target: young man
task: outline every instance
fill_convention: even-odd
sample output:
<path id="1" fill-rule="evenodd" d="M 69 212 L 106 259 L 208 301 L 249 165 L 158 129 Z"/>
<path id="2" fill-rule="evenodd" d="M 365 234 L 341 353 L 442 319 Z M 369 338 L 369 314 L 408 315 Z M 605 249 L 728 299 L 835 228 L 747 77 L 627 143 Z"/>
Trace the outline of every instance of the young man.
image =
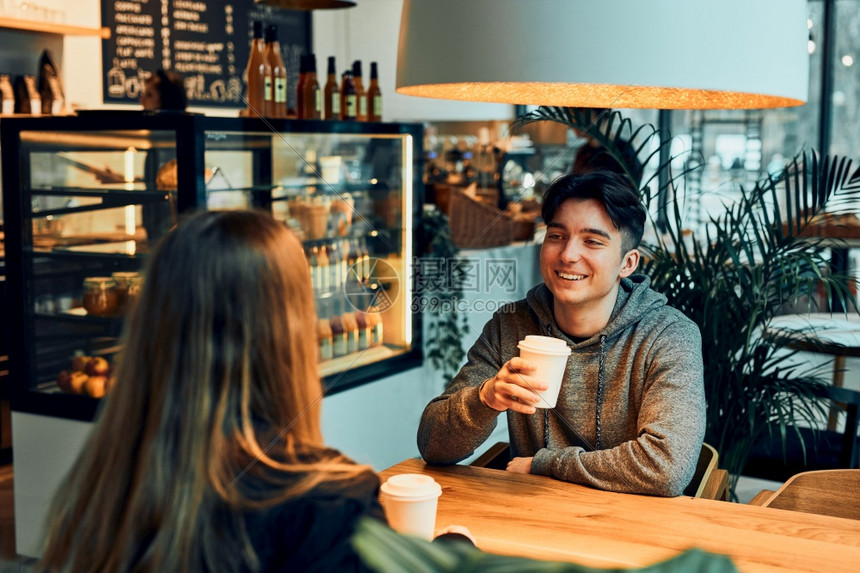
<path id="1" fill-rule="evenodd" d="M 646 213 L 635 190 L 621 177 L 607 171 L 595 171 L 582 175 L 565 175 L 548 188 L 541 211 L 548 228 L 539 259 L 544 283 L 533 288 L 524 300 L 509 304 L 494 315 L 468 354 L 468 360 L 445 393 L 431 401 L 424 411 L 418 433 L 419 451 L 428 463 L 453 464 L 471 455 L 492 433 L 499 413 L 506 411 L 512 455 L 507 471 L 540 474 L 612 491 L 669 496 L 680 495 L 693 476 L 704 435 L 705 409 L 700 334 L 696 325 L 678 311 L 666 305 L 666 298 L 650 289 L 648 277 L 633 274 L 639 263 L 638 245 L 642 236 Z M 556 409 L 535 409 L 540 400 L 533 391 L 546 389 L 546 384 L 532 376 L 533 366 L 518 356 L 517 342 L 532 334 L 562 338 L 571 349 Z"/>

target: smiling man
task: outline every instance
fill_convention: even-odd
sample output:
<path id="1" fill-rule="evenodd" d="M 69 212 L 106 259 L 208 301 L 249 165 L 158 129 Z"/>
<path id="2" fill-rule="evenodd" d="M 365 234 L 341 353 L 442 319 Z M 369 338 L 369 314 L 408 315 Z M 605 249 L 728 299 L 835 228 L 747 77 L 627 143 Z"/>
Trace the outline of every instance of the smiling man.
<path id="1" fill-rule="evenodd" d="M 666 305 L 666 298 L 651 289 L 648 277 L 634 274 L 640 259 L 638 248 L 647 214 L 635 190 L 622 177 L 606 171 L 593 171 L 583 175 L 567 175 L 555 180 L 546 192 L 541 212 L 548 228 L 539 259 L 544 283 L 531 289 L 525 299 L 505 306 L 493 316 L 468 354 L 468 360 L 444 394 L 432 400 L 423 413 L 418 432 L 419 450 L 427 463 L 452 464 L 467 458 L 491 435 L 500 412 L 506 412 L 512 456 L 507 471 L 540 474 L 612 491 L 668 496 L 680 495 L 693 476 L 704 435 L 705 411 L 700 333 L 696 325 L 680 312 Z M 535 366 L 518 356 L 517 343 L 529 334 L 562 338 L 571 349 L 556 408 L 543 409 L 534 390 L 546 390 L 546 384 L 532 375 Z"/>

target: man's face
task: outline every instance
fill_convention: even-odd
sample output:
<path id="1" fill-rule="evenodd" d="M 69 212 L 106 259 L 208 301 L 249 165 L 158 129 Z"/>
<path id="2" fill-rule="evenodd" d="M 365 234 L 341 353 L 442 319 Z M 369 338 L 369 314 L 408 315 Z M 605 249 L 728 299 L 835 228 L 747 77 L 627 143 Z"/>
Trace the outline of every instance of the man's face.
<path id="1" fill-rule="evenodd" d="M 553 295 L 556 312 L 575 312 L 580 309 L 587 311 L 601 308 L 610 312 L 614 305 L 620 279 L 630 275 L 638 265 L 639 255 L 637 249 L 622 253 L 622 235 L 615 227 L 602 204 L 595 199 L 568 199 L 561 204 L 547 225 L 547 231 L 541 250 L 540 263 L 543 280 Z"/>

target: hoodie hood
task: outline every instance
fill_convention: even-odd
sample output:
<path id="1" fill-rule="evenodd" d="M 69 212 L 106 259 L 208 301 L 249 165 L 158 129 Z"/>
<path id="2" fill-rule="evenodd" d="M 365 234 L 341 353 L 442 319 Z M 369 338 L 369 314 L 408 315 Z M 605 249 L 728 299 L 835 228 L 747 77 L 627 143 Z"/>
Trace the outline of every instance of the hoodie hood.
<path id="1" fill-rule="evenodd" d="M 630 326 L 642 320 L 645 315 L 658 310 L 666 305 L 667 300 L 665 296 L 650 289 L 650 278 L 640 274 L 635 274 L 621 280 L 616 301 L 608 323 L 602 330 L 581 344 L 586 345 L 597 343 L 599 339 L 610 340 L 618 335 Z M 535 316 L 541 329 L 542 334 L 563 339 L 573 346 L 571 337 L 558 328 L 553 314 L 553 294 L 542 282 L 527 293 L 526 301 L 531 311 Z"/>

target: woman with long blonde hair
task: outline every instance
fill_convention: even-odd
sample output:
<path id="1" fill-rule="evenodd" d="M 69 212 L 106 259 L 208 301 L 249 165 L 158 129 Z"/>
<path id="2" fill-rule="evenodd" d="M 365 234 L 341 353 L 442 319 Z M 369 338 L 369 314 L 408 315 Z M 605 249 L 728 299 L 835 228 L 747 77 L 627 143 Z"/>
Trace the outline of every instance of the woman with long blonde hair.
<path id="1" fill-rule="evenodd" d="M 385 521 L 377 499 L 379 480 L 371 470 L 324 446 L 320 428 L 321 389 L 317 361 L 316 318 L 309 272 L 301 245 L 288 229 L 265 213 L 252 211 L 206 211 L 191 216 L 163 238 L 147 262 L 144 286 L 138 303 L 127 323 L 116 383 L 104 406 L 92 434 L 52 505 L 41 569 L 52 571 L 167 571 L 346 570 L 363 568 L 348 542 L 355 520 L 367 514 Z"/>

